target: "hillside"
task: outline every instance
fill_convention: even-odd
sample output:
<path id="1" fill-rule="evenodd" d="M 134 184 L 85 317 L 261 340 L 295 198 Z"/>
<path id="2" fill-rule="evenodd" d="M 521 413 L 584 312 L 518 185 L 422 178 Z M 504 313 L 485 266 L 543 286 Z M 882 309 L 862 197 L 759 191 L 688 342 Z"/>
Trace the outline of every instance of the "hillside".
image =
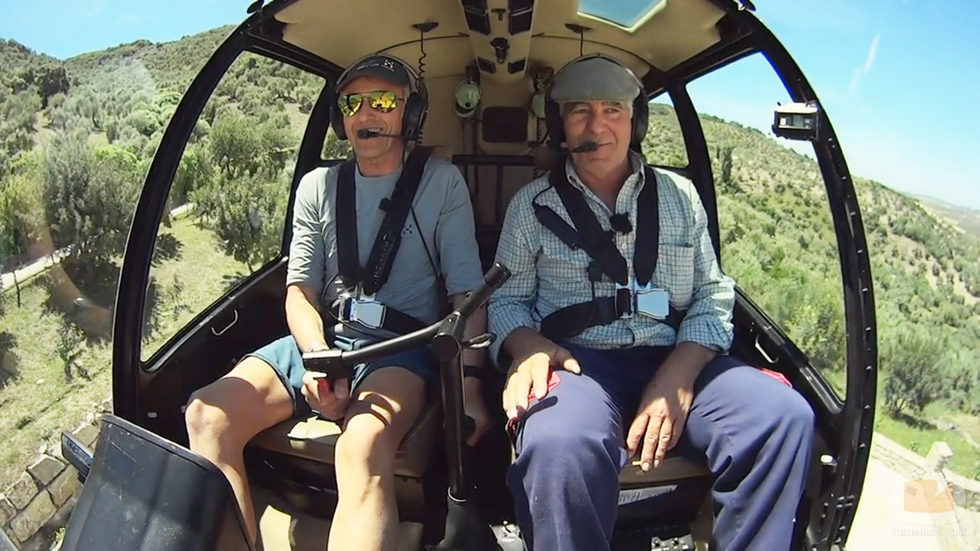
<path id="1" fill-rule="evenodd" d="M 954 205 L 941 200 L 926 196 L 912 196 L 916 199 L 925 207 L 933 212 L 939 217 L 943 218 L 951 222 L 960 229 L 976 238 L 980 238 L 980 210 Z"/>
<path id="2" fill-rule="evenodd" d="M 136 195 L 165 126 L 187 86 L 231 27 L 224 27 L 168 43 L 140 41 L 62 61 L 38 55 L 13 41 L 0 41 L 0 261 L 38 255 L 39 244 L 72 252 L 63 264 L 80 274 L 77 285 L 110 309 L 118 266 Z M 882 403 L 904 427 L 930 426 L 955 413 L 960 425 L 980 414 L 980 241 L 980 216 L 909 198 L 873 181 L 855 178 L 873 267 L 879 337 Z M 704 114 L 702 119 L 716 178 L 724 266 L 743 290 L 779 324 L 839 390 L 843 385 L 843 304 L 836 245 L 822 180 L 814 160 L 784 147 L 760 131 Z M 283 182 L 289 182 L 290 159 L 322 80 L 248 53 L 237 60 L 204 110 L 175 180 L 172 202 L 195 201 L 201 231 L 208 231 L 228 257 L 249 268 L 277 247 L 284 209 Z M 682 167 L 686 162 L 677 122 L 669 105 L 653 104 L 645 151 L 652 162 Z M 30 376 L 33 359 L 24 338 L 17 340 L 3 313 L 17 307 L 13 297 L 0 296 L 0 382 Z M 58 306 L 54 291 L 44 303 L 68 323 L 81 324 L 70 304 Z M 163 263 L 179 255 L 180 242 L 165 226 L 159 239 L 171 251 Z M 194 283 L 174 281 L 163 288 L 161 302 Z M 956 468 L 980 477 L 980 460 L 970 459 Z M 922 395 L 916 403 L 894 402 L 908 394 Z M 18 357 L 17 368 L 3 363 Z"/>
<path id="3" fill-rule="evenodd" d="M 101 51 L 85 53 L 67 60 L 63 63 L 75 84 L 95 84 L 108 74 L 128 65 L 138 65 L 146 68 L 149 77 L 159 89 L 171 91 L 182 92 L 196 75 L 211 54 L 228 34 L 233 30 L 235 26 L 224 26 L 176 41 L 163 43 L 154 43 L 142 40 Z"/>
<path id="4" fill-rule="evenodd" d="M 871 257 L 877 313 L 879 356 L 879 412 L 875 427 L 912 448 L 926 450 L 932 441 L 943 438 L 951 441 L 959 456 L 957 468 L 969 475 L 980 478 L 980 450 L 975 446 L 980 426 L 980 304 L 980 237 L 957 228 L 950 216 L 933 206 L 926 208 L 919 202 L 868 179 L 854 178 Z M 824 185 L 814 160 L 782 146 L 760 131 L 704 114 L 701 119 L 711 155 L 718 199 L 723 266 L 743 290 L 776 321 L 841 392 L 844 341 L 840 270 Z M 654 104 L 651 110 L 651 129 L 643 146 L 649 159 L 660 164 L 683 165 L 685 157 L 675 116 L 669 106 Z M 960 434 L 931 432 L 936 427 L 959 427 Z"/>

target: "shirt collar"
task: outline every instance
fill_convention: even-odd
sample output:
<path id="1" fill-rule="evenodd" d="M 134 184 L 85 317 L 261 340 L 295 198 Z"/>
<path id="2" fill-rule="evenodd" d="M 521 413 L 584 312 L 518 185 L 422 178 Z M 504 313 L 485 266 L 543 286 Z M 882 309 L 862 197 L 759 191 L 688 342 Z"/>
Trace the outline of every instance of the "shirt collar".
<path id="1" fill-rule="evenodd" d="M 644 178 L 644 158 L 639 154 L 630 148 L 628 155 L 631 171 L 624 183 L 624 187 L 633 187 L 638 190 L 642 186 Z M 568 155 L 565 161 L 565 166 L 567 177 L 570 183 L 581 191 L 591 193 L 591 191 L 583 182 L 575 170 L 571 157 Z"/>

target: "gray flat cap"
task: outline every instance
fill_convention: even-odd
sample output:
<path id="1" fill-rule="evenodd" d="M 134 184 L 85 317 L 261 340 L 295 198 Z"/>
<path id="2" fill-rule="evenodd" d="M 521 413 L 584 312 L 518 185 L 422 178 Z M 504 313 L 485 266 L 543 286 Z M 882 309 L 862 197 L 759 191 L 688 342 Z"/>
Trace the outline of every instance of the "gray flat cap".
<path id="1" fill-rule="evenodd" d="M 628 68 L 607 58 L 591 56 L 570 61 L 555 77 L 550 92 L 551 99 L 560 104 L 575 101 L 615 101 L 632 102 L 640 92 L 639 80 Z"/>

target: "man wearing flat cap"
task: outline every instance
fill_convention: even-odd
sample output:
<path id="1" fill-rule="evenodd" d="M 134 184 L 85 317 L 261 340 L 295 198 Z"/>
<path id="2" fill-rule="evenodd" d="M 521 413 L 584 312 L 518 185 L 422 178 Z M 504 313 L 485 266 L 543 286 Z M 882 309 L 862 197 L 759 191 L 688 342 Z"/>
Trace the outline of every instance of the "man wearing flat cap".
<path id="1" fill-rule="evenodd" d="M 609 550 L 620 499 L 619 474 L 631 461 L 644 471 L 660 468 L 668 451 L 705 462 L 713 478 L 713 549 L 790 549 L 796 512 L 802 495 L 812 447 L 813 413 L 804 398 L 783 382 L 728 355 L 733 336 L 734 282 L 720 270 L 707 227 L 707 216 L 691 180 L 647 166 L 638 151 L 646 132 L 647 107 L 640 80 L 625 66 L 609 56 L 594 54 L 573 60 L 556 74 L 549 92 L 548 127 L 553 140 L 565 143 L 570 155 L 561 158 L 549 174 L 524 186 L 509 203 L 496 256 L 514 274 L 490 301 L 489 323 L 497 338 L 491 356 L 510 371 L 502 401 L 514 432 L 517 456 L 507 478 L 526 545 L 537 550 Z"/>

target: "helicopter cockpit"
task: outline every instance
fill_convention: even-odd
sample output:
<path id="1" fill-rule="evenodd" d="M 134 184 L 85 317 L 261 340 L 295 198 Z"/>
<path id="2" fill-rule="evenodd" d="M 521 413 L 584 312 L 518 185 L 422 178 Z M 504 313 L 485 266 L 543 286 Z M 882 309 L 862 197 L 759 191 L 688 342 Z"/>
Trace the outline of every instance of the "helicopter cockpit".
<path id="1" fill-rule="evenodd" d="M 869 260 L 855 191 L 832 126 L 800 68 L 744 0 L 700 0 L 636 2 L 499 0 L 424 0 L 401 4 L 379 1 L 257 0 L 249 9 L 251 15 L 221 43 L 185 93 L 163 137 L 144 184 L 126 250 L 115 311 L 113 361 L 114 435 L 123 439 L 137 434 L 190 461 L 182 408 L 192 392 L 222 376 L 243 354 L 288 331 L 282 305 L 293 199 L 301 176 L 318 167 L 336 164 L 349 155 L 349 145 L 330 128 L 334 85 L 343 68 L 369 53 L 385 53 L 409 62 L 426 91 L 428 110 L 418 143 L 458 166 L 470 189 L 483 268 L 490 269 L 508 202 L 519 188 L 552 168 L 564 145 L 549 136 L 544 94 L 556 70 L 582 54 L 601 53 L 621 61 L 639 77 L 650 104 L 650 124 L 641 148 L 649 163 L 691 179 L 704 205 L 715 251 L 725 271 L 747 265 L 736 241 L 749 230 L 737 220 L 737 200 L 764 202 L 767 193 L 798 194 L 823 211 L 822 241 L 830 255 L 827 288 L 833 291 L 836 339 L 815 344 L 795 322 L 791 306 L 756 299 L 755 288 L 767 279 L 764 269 L 737 279 L 734 353 L 760 367 L 782 375 L 809 402 L 817 417 L 817 440 L 796 534 L 796 549 L 842 549 L 853 519 L 869 455 L 876 375 L 875 324 Z M 288 421 L 259 434 L 246 450 L 250 475 L 271 508 L 291 521 L 293 533 L 304 528 L 299 519 L 329 519 L 336 493 L 332 463 L 339 425 L 313 415 Z M 710 475 L 703 462 L 671 455 L 661 468 L 645 472 L 634 464 L 623 470 L 615 549 L 650 549 L 652 540 L 706 549 L 711 526 Z M 766 114 L 776 135 L 808 149 L 817 169 L 807 176 L 792 171 L 797 190 L 760 178 L 761 192 L 741 185 L 751 167 L 722 136 L 701 91 L 712 78 L 742 64 L 769 73 L 785 105 Z M 447 464 L 446 448 L 456 446 L 444 413 L 453 403 L 432 403 L 402 443 L 396 462 L 399 515 L 412 528 L 403 549 L 433 549 L 444 535 L 445 490 L 456 467 Z M 474 450 L 460 450 L 467 479 L 481 489 L 480 511 L 502 547 L 517 549 L 512 507 L 501 481 L 512 454 L 499 412 L 499 428 Z M 101 502 L 96 487 L 107 471 L 93 469 L 65 540 L 67 550 L 97 542 Z M 182 311 L 169 312 L 161 330 L 147 334 L 144 319 L 154 311 L 152 286 L 180 294 L 179 279 L 212 279 L 220 292 L 186 298 Z M 234 548 L 235 516 L 208 515 L 216 529 L 190 528 L 207 548 Z M 221 174 L 204 174 L 199 159 L 215 150 L 203 140 L 218 131 L 244 154 L 223 159 Z M 178 266 L 160 252 L 176 239 L 197 263 Z M 245 225 L 223 224 L 222 211 L 243 204 Z M 270 530 L 262 524 L 264 549 L 280 549 Z M 780 224 L 772 220 L 770 241 L 784 248 Z M 241 246 L 214 253 L 233 234 Z M 274 117 L 255 107 L 265 102 L 278 105 Z M 500 401 L 498 387 L 486 398 L 492 407 Z M 232 92 L 231 82 L 250 93 Z M 322 546 L 325 530 L 313 537 Z"/>

